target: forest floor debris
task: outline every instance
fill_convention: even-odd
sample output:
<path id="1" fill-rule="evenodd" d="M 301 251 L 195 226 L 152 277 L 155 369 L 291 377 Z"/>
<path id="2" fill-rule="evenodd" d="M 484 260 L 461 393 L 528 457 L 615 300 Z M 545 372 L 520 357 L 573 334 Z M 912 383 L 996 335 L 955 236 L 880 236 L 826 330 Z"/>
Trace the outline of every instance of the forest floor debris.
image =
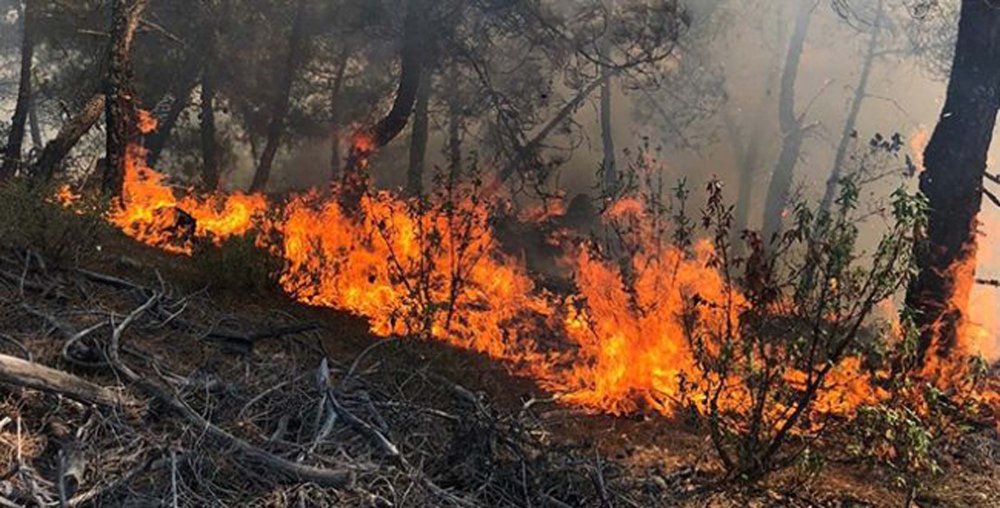
<path id="1" fill-rule="evenodd" d="M 901 505 L 902 495 L 880 480 L 876 486 L 860 464 L 834 464 L 818 477 L 796 470 L 779 475 L 763 489 L 716 484 L 720 469 L 697 422 L 669 421 L 655 415 L 625 418 L 585 414 L 538 390 L 529 380 L 513 377 L 483 357 L 415 339 L 376 339 L 367 334 L 363 322 L 337 312 L 292 304 L 278 294 L 209 292 L 199 286 L 197 274 L 171 256 L 113 238 L 97 257 L 76 268 L 55 268 L 32 251 L 6 252 L 0 261 L 2 311 L 0 431 L 0 504 L 7 506 L 206 506 L 211 505 L 298 506 L 866 506 Z M 1000 455 L 995 434 L 979 433 L 956 452 L 958 473 L 915 500 L 919 506 L 987 505 L 999 498 Z"/>

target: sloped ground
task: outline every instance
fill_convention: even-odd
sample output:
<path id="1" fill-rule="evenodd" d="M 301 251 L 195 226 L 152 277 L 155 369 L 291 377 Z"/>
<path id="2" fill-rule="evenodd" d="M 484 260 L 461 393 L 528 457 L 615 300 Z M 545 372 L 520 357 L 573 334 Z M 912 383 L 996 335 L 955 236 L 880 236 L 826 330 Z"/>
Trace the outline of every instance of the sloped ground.
<path id="1" fill-rule="evenodd" d="M 267 289 L 208 288 L 205 272 L 188 258 L 166 255 L 107 232 L 101 234 L 101 252 L 58 266 L 29 249 L 3 251 L 0 266 L 0 353 L 71 374 L 76 382 L 107 389 L 111 403 L 3 383 L 0 392 L 0 505 L 212 506 L 903 506 L 905 494 L 893 489 L 888 475 L 855 463 L 833 463 L 816 476 L 795 469 L 773 479 L 771 488 L 749 490 L 721 483 L 710 443 L 696 423 L 641 416 L 625 418 L 586 414 L 558 403 L 527 380 L 510 376 L 502 366 L 470 353 L 415 339 L 378 339 L 366 334 L 364 322 L 334 311 L 302 307 Z M 920 506 L 1000 506 L 1000 450 L 995 435 L 982 431 L 955 447 L 947 472 L 937 477 L 916 501 Z"/>

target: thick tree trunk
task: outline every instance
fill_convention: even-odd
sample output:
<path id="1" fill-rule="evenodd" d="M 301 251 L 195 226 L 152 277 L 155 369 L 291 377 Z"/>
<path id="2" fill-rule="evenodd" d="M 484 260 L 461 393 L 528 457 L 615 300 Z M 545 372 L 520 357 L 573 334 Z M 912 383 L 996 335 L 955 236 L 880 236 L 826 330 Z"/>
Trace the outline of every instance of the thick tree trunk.
<path id="1" fill-rule="evenodd" d="M 615 148 L 612 129 L 612 79 L 610 75 L 604 77 L 601 86 L 600 117 L 603 152 L 602 171 L 603 180 L 602 187 L 605 196 L 612 197 L 616 194 L 618 185 L 618 177 L 616 166 Z"/>
<path id="2" fill-rule="evenodd" d="M 215 78 L 212 70 L 207 67 L 203 70 L 201 88 L 201 109 L 200 128 L 203 171 L 203 183 L 206 190 L 216 190 L 219 184 L 220 175 L 218 146 L 216 138 L 216 126 L 214 102 L 215 98 Z"/>
<path id="3" fill-rule="evenodd" d="M 884 0 L 878 0 L 876 17 L 871 28 L 872 32 L 867 47 L 858 83 L 855 88 L 840 140 L 836 151 L 832 170 L 826 185 L 820 207 L 821 211 L 830 212 L 836 194 L 838 185 L 843 175 L 843 166 L 852 139 L 856 138 L 855 133 L 858 116 L 863 102 L 867 95 L 867 89 L 872 69 L 875 61 L 884 14 L 883 10 Z"/>
<path id="4" fill-rule="evenodd" d="M 424 0 L 411 0 L 408 7 L 401 49 L 401 64 L 399 80 L 393 105 L 389 112 L 375 125 L 354 135 L 348 157 L 344 168 L 341 204 L 346 210 L 357 211 L 361 198 L 368 188 L 367 162 L 374 151 L 385 146 L 399 135 L 407 124 L 414 107 L 423 71 L 424 43 L 423 30 Z"/>
<path id="5" fill-rule="evenodd" d="M 131 45 L 142 11 L 146 8 L 147 0 L 113 0 L 111 4 L 111 20 L 110 41 L 108 53 L 108 73 L 105 84 L 106 156 L 102 185 L 102 190 L 106 195 L 119 196 L 122 190 L 128 146 L 138 135 L 130 56 Z"/>
<path id="6" fill-rule="evenodd" d="M 916 312 L 916 323 L 921 329 L 920 349 L 922 357 L 947 357 L 960 347 L 959 327 L 967 307 L 975 270 L 977 216 L 981 207 L 983 178 L 1000 100 L 1000 19 L 1000 9 L 983 0 L 962 0 L 956 48 L 943 111 L 925 152 L 925 170 L 920 177 L 920 188 L 929 200 L 930 211 L 925 243 L 918 251 L 919 273 L 907 292 L 907 305 Z"/>
<path id="7" fill-rule="evenodd" d="M 330 168 L 331 182 L 339 181 L 341 169 L 341 135 L 342 131 L 341 127 L 342 119 L 341 107 L 342 98 L 341 96 L 344 84 L 346 74 L 346 70 L 350 56 L 348 48 L 345 46 L 341 53 L 336 74 L 331 87 L 330 108 L 331 127 L 330 132 L 331 139 Z"/>
<path id="8" fill-rule="evenodd" d="M 419 198 L 423 193 L 423 180 L 429 134 L 429 104 L 432 85 L 430 72 L 425 70 L 422 74 L 415 104 L 413 125 L 409 150 L 409 164 L 407 174 L 407 195 Z"/>
<path id="9" fill-rule="evenodd" d="M 291 102 L 291 94 L 303 48 L 306 4 L 305 0 L 298 0 L 295 16 L 290 35 L 288 53 L 284 75 L 281 80 L 280 88 L 274 98 L 271 121 L 268 128 L 266 143 L 255 172 L 250 189 L 251 192 L 263 192 L 267 186 L 275 157 L 279 148 Z"/>
<path id="10" fill-rule="evenodd" d="M 22 146 L 32 98 L 31 81 L 32 64 L 34 51 L 34 37 L 32 23 L 36 0 L 27 0 L 25 6 L 22 27 L 21 61 L 17 100 L 6 145 L 0 166 L 0 180 L 8 179 L 18 173 L 22 165 Z"/>
<path id="11" fill-rule="evenodd" d="M 790 196 L 794 177 L 794 172 L 806 134 L 802 121 L 795 112 L 795 85 L 813 11 L 817 4 L 811 0 L 801 0 L 796 16 L 795 25 L 789 44 L 781 79 L 779 103 L 779 124 L 782 140 L 781 150 L 772 175 L 764 206 L 763 229 L 763 238 L 768 240 L 781 229 L 782 222 Z"/>

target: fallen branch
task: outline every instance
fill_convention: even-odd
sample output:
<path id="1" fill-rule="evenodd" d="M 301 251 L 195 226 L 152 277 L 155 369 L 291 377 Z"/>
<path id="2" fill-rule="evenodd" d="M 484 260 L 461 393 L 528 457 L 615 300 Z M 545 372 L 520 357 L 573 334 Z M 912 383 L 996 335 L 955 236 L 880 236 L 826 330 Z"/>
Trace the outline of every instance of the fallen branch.
<path id="1" fill-rule="evenodd" d="M 259 340 L 277 338 L 288 335 L 303 333 L 320 329 L 319 323 L 313 322 L 294 323 L 286 325 L 280 325 L 254 331 L 243 333 L 228 330 L 211 328 L 203 332 L 203 327 L 174 315 L 157 305 L 154 309 L 161 318 L 172 327 L 183 331 L 202 335 L 206 338 L 217 339 L 247 351 L 252 350 L 254 343 Z M 90 281 L 121 289 L 137 291 L 144 298 L 149 298 L 153 293 L 152 289 L 127 280 L 101 273 L 78 268 L 77 272 Z"/>
<path id="2" fill-rule="evenodd" d="M 353 481 L 353 472 L 346 469 L 332 470 L 296 463 L 274 455 L 250 444 L 208 421 L 184 402 L 158 385 L 143 378 L 121 361 L 119 350 L 122 336 L 128 325 L 153 306 L 159 298 L 159 294 L 154 294 L 144 304 L 133 311 L 114 329 L 109 350 L 109 361 L 114 369 L 127 378 L 145 392 L 165 404 L 207 434 L 225 443 L 242 455 L 287 476 L 299 481 L 312 482 L 325 487 L 341 488 L 350 485 Z"/>
<path id="3" fill-rule="evenodd" d="M 352 428 L 357 432 L 371 440 L 386 455 L 392 458 L 400 458 L 400 452 L 397 446 L 391 442 L 388 438 L 372 425 L 355 416 L 339 403 L 336 397 L 333 389 L 327 389 L 327 398 L 337 414 Z"/>
<path id="4" fill-rule="evenodd" d="M 11 356 L 0 354 L 0 383 L 11 384 L 61 395 L 86 404 L 95 404 L 108 407 L 118 407 L 130 405 L 129 401 L 116 392 L 104 387 L 97 385 L 71 374 L 35 363 Z"/>

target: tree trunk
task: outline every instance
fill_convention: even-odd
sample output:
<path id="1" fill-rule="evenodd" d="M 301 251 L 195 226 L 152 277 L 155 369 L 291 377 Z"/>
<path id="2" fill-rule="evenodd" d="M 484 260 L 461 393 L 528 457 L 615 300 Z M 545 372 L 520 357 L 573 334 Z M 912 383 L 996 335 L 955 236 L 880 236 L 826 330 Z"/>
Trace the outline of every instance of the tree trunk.
<path id="1" fill-rule="evenodd" d="M 739 172 L 736 201 L 734 207 L 732 239 L 739 255 L 743 254 L 744 246 L 743 242 L 739 241 L 744 231 L 750 229 L 750 213 L 755 192 L 755 180 L 761 161 L 766 130 L 761 128 L 748 129 L 748 133 L 738 128 L 736 120 L 727 114 L 726 124 L 734 146 L 737 166 Z M 762 119 L 766 116 L 763 111 L 758 110 L 751 119 L 751 123 Z M 771 89 L 772 79 L 766 89 Z M 741 142 L 746 137 L 746 144 Z M 767 104 L 762 100 L 761 105 Z"/>
<path id="2" fill-rule="evenodd" d="M 771 95 L 781 73 L 780 62 L 768 62 L 768 72 L 762 94 L 748 123 L 744 123 L 744 131 L 737 129 L 735 119 L 726 121 L 731 136 L 737 153 L 738 165 L 740 172 L 738 182 L 738 196 L 734 208 L 734 224 L 732 241 L 737 255 L 742 256 L 746 254 L 746 244 L 742 239 L 743 233 L 751 228 L 751 219 L 754 197 L 760 194 L 755 187 L 758 173 L 765 158 L 764 152 L 770 147 L 765 143 L 771 134 L 769 129 L 757 128 L 758 123 L 767 125 L 766 121 L 771 105 Z M 786 25 L 780 13 L 775 18 L 776 41 L 784 41 Z M 746 129 L 747 124 L 755 128 Z M 746 144 L 739 143 L 745 138 Z"/>
<path id="3" fill-rule="evenodd" d="M 22 165 L 22 146 L 32 97 L 31 84 L 31 75 L 34 50 L 34 37 L 32 23 L 34 15 L 34 6 L 37 0 L 26 0 L 22 28 L 21 65 L 17 99 L 6 146 L 3 155 L 3 159 L 0 165 L 0 180 L 8 179 L 18 173 Z"/>
<path id="4" fill-rule="evenodd" d="M 269 125 L 265 147 L 262 153 L 250 188 L 250 192 L 263 192 L 267 185 L 275 157 L 279 148 L 291 102 L 292 89 L 303 47 L 306 4 L 305 0 L 298 0 L 296 11 L 290 35 L 285 71 L 274 99 L 271 121 Z"/>
<path id="5" fill-rule="evenodd" d="M 429 133 L 429 115 L 428 111 L 432 85 L 431 74 L 427 69 L 422 74 L 414 111 L 414 119 L 411 136 L 409 155 L 409 163 L 407 175 L 407 195 L 414 197 L 420 197 L 423 193 L 423 179 Z"/>
<path id="6" fill-rule="evenodd" d="M 218 146 L 216 138 L 216 125 L 214 103 L 216 90 L 214 74 L 210 64 L 203 70 L 201 88 L 201 110 L 200 127 L 203 173 L 203 183 L 206 190 L 214 191 L 218 188 L 220 176 Z"/>
<path id="7" fill-rule="evenodd" d="M 830 177 L 827 182 L 820 207 L 821 211 L 830 212 L 837 189 L 843 173 L 843 164 L 852 139 L 856 138 L 855 132 L 858 116 L 867 93 L 868 84 L 875 59 L 875 54 L 879 44 L 879 37 L 882 26 L 884 0 L 878 0 L 876 17 L 871 28 L 872 32 L 867 47 L 858 83 L 855 88 L 840 140 L 836 152 L 833 166 Z"/>
<path id="8" fill-rule="evenodd" d="M 167 114 L 163 121 L 158 125 L 156 130 L 146 139 L 147 157 L 147 164 L 151 167 L 155 167 L 163 153 L 180 116 L 189 104 L 190 96 L 194 86 L 193 82 L 186 82 L 178 90 Z"/>
<path id="9" fill-rule="evenodd" d="M 345 210 L 357 211 L 361 198 L 368 189 L 368 176 L 366 172 L 368 160 L 375 150 L 382 148 L 400 134 L 407 124 L 414 107 L 423 71 L 424 42 L 423 37 L 424 0 L 411 0 L 408 5 L 401 50 L 401 64 L 400 75 L 393 105 L 390 111 L 375 125 L 354 135 L 344 170 L 341 203 Z"/>
<path id="10" fill-rule="evenodd" d="M 615 151 L 612 127 L 612 76 L 606 75 L 601 85 L 600 116 L 603 152 L 602 173 L 603 178 L 602 187 L 604 195 L 609 198 L 616 195 L 618 184 L 618 177 L 616 169 Z"/>
<path id="11" fill-rule="evenodd" d="M 37 109 L 37 93 L 32 94 L 29 110 L 29 124 L 33 150 L 37 151 L 41 150 L 44 146 Z"/>
<path id="12" fill-rule="evenodd" d="M 447 88 L 448 92 L 448 139 L 449 183 L 454 184 L 460 176 L 462 171 L 462 141 L 463 119 L 462 105 L 458 87 L 459 75 L 456 66 L 452 66 L 448 80 Z"/>
<path id="13" fill-rule="evenodd" d="M 138 135 L 130 56 L 131 44 L 142 12 L 147 4 L 147 0 L 113 0 L 111 4 L 111 19 L 110 42 L 108 52 L 108 72 L 105 85 L 106 157 L 101 189 L 106 195 L 119 196 L 122 190 L 128 146 Z"/>
<path id="14" fill-rule="evenodd" d="M 344 84 L 348 62 L 350 57 L 348 47 L 345 46 L 341 53 L 337 70 L 334 80 L 331 87 L 330 108 L 331 128 L 330 132 L 331 138 L 331 149 L 330 168 L 331 182 L 336 182 L 340 178 L 341 166 L 341 124 L 342 120 L 341 105 L 342 100 L 341 96 Z"/>
<path id="15" fill-rule="evenodd" d="M 928 352 L 937 357 L 947 357 L 962 346 L 958 332 L 967 307 L 975 270 L 977 216 L 981 207 L 983 177 L 1000 99 L 1000 10 L 983 0 L 962 0 L 957 43 L 943 111 L 925 152 L 925 170 L 920 177 L 920 189 L 929 200 L 930 210 L 924 244 L 917 252 L 919 273 L 907 291 L 907 305 L 916 312 L 915 321 L 921 331 L 920 354 L 925 361 Z"/>
<path id="16" fill-rule="evenodd" d="M 61 395 L 85 404 L 94 404 L 111 407 L 118 407 L 127 405 L 128 401 L 118 391 L 94 384 L 77 376 L 30 361 L 3 354 L 0 354 L 0 384 L 20 386 L 49 393 Z"/>
<path id="17" fill-rule="evenodd" d="M 78 113 L 65 124 L 54 138 L 46 144 L 34 166 L 32 173 L 41 181 L 46 182 L 51 180 L 57 167 L 84 135 L 98 120 L 105 107 L 106 97 L 102 94 L 95 94 L 85 104 Z"/>
<path id="18" fill-rule="evenodd" d="M 796 17 L 795 26 L 789 45 L 781 78 L 779 105 L 779 123 L 782 139 L 782 147 L 772 175 L 764 206 L 763 229 L 763 236 L 766 242 L 780 230 L 792 188 L 795 169 L 806 133 L 801 120 L 795 112 L 795 85 L 813 11 L 817 4 L 811 0 L 801 0 Z"/>

